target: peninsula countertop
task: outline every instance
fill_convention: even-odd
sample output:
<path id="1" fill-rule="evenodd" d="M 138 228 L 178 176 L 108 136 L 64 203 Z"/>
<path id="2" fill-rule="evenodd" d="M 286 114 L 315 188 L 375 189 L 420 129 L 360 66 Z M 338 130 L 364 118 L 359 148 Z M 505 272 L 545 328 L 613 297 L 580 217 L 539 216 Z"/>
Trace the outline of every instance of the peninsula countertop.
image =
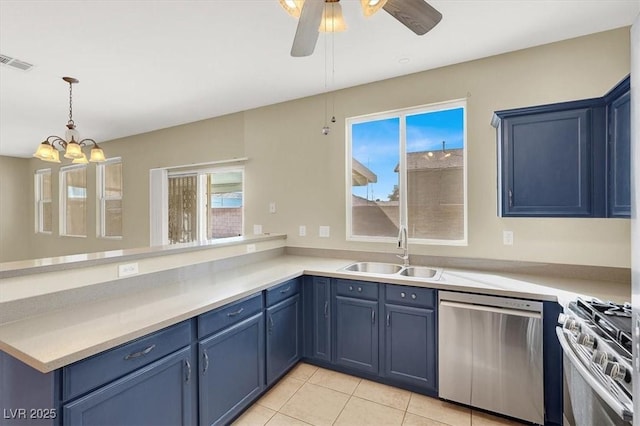
<path id="1" fill-rule="evenodd" d="M 42 313 L 0 325 L 0 349 L 43 373 L 49 372 L 229 303 L 288 280 L 304 275 L 311 275 L 433 288 L 566 303 L 578 295 L 592 296 L 607 300 L 626 301 L 630 299 L 630 287 L 624 284 L 596 282 L 582 280 L 444 269 L 438 281 L 400 276 L 396 274 L 372 274 L 342 271 L 353 260 L 284 255 L 220 271 L 214 274 L 201 274 L 137 291 L 133 288 L 128 293 Z"/>

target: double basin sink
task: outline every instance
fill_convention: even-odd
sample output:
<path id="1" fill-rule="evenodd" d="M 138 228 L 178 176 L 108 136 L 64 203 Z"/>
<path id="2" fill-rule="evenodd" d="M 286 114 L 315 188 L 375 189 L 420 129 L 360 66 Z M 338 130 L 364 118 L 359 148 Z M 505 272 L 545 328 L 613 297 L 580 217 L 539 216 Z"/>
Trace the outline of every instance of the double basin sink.
<path id="1" fill-rule="evenodd" d="M 407 277 L 420 278 L 432 280 L 439 280 L 442 273 L 442 269 L 423 266 L 404 266 L 392 263 L 374 262 L 357 262 L 340 269 L 343 271 L 364 273 L 386 275 L 399 275 Z"/>

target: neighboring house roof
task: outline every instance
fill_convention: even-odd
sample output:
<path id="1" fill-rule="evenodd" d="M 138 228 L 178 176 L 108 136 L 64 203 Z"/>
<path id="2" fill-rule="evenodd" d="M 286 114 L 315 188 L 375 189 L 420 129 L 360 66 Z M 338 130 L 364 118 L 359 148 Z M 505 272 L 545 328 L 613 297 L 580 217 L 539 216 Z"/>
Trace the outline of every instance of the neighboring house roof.
<path id="1" fill-rule="evenodd" d="M 370 183 L 377 183 L 377 175 L 361 163 L 354 158 L 352 158 L 352 186 L 364 186 Z"/>
<path id="2" fill-rule="evenodd" d="M 430 151 L 413 152 L 407 154 L 407 171 L 417 170 L 434 169 L 457 168 L 463 167 L 463 148 L 457 149 L 448 149 L 445 151 L 440 150 Z M 398 164 L 393 171 L 398 172 L 399 166 Z M 445 154 L 451 154 L 445 158 Z M 430 157 L 429 153 L 433 153 Z"/>

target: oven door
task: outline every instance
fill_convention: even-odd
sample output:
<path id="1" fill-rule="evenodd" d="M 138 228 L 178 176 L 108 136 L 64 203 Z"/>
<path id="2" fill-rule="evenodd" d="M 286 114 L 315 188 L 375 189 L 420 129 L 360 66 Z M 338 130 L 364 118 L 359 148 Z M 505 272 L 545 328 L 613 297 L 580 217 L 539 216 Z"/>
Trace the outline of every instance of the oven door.
<path id="1" fill-rule="evenodd" d="M 565 426 L 616 426 L 620 425 L 629 426 L 632 422 L 632 412 L 629 406 L 624 403 L 596 377 L 596 373 L 590 371 L 573 348 L 564 331 L 559 326 L 556 331 L 564 353 L 563 367 L 564 373 L 564 420 Z"/>

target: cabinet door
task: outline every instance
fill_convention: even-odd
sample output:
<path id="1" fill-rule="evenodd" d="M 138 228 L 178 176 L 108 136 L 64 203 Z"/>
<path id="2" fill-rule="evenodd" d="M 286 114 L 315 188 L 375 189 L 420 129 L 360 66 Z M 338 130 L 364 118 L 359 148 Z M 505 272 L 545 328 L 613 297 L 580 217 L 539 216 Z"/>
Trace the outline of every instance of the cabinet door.
<path id="1" fill-rule="evenodd" d="M 502 124 L 501 169 L 502 192 L 502 216 L 551 216 L 588 217 L 592 215 L 591 183 L 592 167 L 590 137 L 590 109 L 585 108 L 512 117 L 504 119 Z"/>
<path id="2" fill-rule="evenodd" d="M 267 332 L 266 345 L 267 385 L 271 384 L 297 362 L 301 357 L 301 307 L 299 294 L 296 295 L 268 308 L 266 311 Z"/>
<path id="3" fill-rule="evenodd" d="M 191 400 L 193 396 L 192 385 L 196 368 L 191 365 L 191 348 L 188 347 L 146 366 L 73 402 L 63 405 L 63 421 L 65 425 L 164 425 L 185 425 L 192 424 Z"/>
<path id="4" fill-rule="evenodd" d="M 264 388 L 264 316 L 261 312 L 199 343 L 200 364 L 199 399 L 200 425 L 225 424 L 249 404 Z"/>
<path id="5" fill-rule="evenodd" d="M 627 92 L 613 101 L 609 107 L 609 152 L 609 160 L 608 209 L 609 217 L 630 217 L 631 210 L 630 193 L 631 178 L 630 177 L 630 168 L 631 164 L 630 157 L 630 125 L 631 121 L 630 102 L 630 92 Z"/>
<path id="6" fill-rule="evenodd" d="M 336 364 L 367 372 L 378 374 L 378 302 L 344 297 L 336 295 Z"/>
<path id="7" fill-rule="evenodd" d="M 312 351 L 312 357 L 319 360 L 331 362 L 331 323 L 330 282 L 329 278 L 314 277 L 313 284 L 313 327 L 312 334 L 313 338 Z"/>
<path id="8" fill-rule="evenodd" d="M 386 304 L 385 309 L 385 341 L 384 376 L 400 381 L 436 391 L 436 317 L 435 310 Z"/>

